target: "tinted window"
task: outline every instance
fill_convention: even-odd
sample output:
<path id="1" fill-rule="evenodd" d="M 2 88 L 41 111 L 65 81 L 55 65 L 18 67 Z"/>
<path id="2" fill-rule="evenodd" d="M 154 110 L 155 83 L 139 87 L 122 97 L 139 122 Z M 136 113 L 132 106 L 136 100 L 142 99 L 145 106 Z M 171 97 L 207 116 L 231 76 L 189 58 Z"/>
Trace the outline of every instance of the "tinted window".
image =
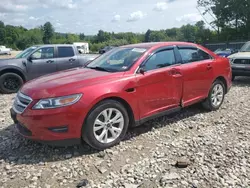
<path id="1" fill-rule="evenodd" d="M 59 58 L 66 57 L 70 57 L 74 56 L 74 52 L 72 47 L 58 47 L 58 56 Z"/>
<path id="2" fill-rule="evenodd" d="M 44 47 L 46 48 L 41 48 L 37 50 L 37 51 L 32 54 L 32 59 L 45 59 L 54 58 L 54 48 L 52 47 Z"/>
<path id="3" fill-rule="evenodd" d="M 211 59 L 210 55 L 203 51 L 199 49 L 195 49 L 191 48 L 193 49 L 179 49 L 179 51 L 181 55 L 183 62 L 184 63 L 194 62 L 199 61 L 210 59 Z"/>
<path id="4" fill-rule="evenodd" d="M 169 66 L 175 64 L 175 58 L 174 51 L 172 50 L 164 50 L 166 51 L 161 51 L 156 53 L 146 62 L 145 66 L 145 70 L 147 71 L 156 69 Z"/>

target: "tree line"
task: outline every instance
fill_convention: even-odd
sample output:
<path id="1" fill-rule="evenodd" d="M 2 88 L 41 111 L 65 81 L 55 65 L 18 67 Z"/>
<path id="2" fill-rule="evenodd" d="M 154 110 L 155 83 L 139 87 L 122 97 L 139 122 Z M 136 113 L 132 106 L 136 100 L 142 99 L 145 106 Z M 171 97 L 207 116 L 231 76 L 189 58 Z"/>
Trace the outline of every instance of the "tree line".
<path id="1" fill-rule="evenodd" d="M 121 32 L 122 33 L 107 32 L 100 29 L 96 35 L 89 36 L 85 36 L 84 33 L 79 34 L 65 33 L 61 33 L 55 32 L 53 25 L 49 22 L 48 22 L 41 26 L 33 29 L 27 29 L 21 26 L 16 26 L 6 25 L 0 20 L 0 45 L 5 45 L 14 49 L 22 50 L 30 46 L 40 44 L 71 44 L 74 42 L 88 42 L 90 45 L 90 50 L 94 52 L 98 51 L 102 47 L 110 45 L 115 46 L 144 42 L 175 41 L 188 41 L 201 44 L 217 42 L 223 42 L 241 40 L 248 40 L 250 37 L 250 0 L 198 0 L 198 6 L 203 8 L 205 11 L 200 13 L 202 14 L 206 22 L 205 16 L 208 15 L 212 16 L 214 20 L 210 23 L 207 22 L 211 27 L 207 29 L 205 21 L 199 21 L 194 24 L 188 24 L 184 25 L 179 28 L 174 28 L 158 30 L 149 30 L 145 33 Z"/>

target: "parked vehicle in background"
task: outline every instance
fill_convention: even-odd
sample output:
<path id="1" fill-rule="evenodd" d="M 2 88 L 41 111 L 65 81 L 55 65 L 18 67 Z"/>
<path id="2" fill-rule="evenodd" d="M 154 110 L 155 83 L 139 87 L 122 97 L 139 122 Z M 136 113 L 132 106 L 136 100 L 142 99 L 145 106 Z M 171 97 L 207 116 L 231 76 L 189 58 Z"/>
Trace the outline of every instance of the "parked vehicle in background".
<path id="1" fill-rule="evenodd" d="M 28 81 L 33 79 L 44 75 L 77 67 L 84 66 L 88 61 L 92 60 L 99 55 L 79 55 L 78 51 L 75 45 L 42 45 L 40 46 L 33 46 L 25 50 L 19 54 L 15 58 L 9 59 L 0 59 L 0 92 L 5 93 L 13 93 L 18 91 L 24 82 Z"/>
<path id="2" fill-rule="evenodd" d="M 243 45 L 243 46 L 238 53 L 233 54 L 227 57 L 230 59 L 232 70 L 232 79 L 234 80 L 236 76 L 250 76 L 250 41 Z"/>
<path id="3" fill-rule="evenodd" d="M 11 50 L 13 49 L 7 48 L 5 47 L 7 46 L 0 46 L 0 55 L 11 55 Z"/>
<path id="4" fill-rule="evenodd" d="M 137 126 L 151 119 L 178 111 L 184 107 L 201 102 L 207 110 L 218 110 L 222 104 L 225 96 L 231 86 L 231 69 L 228 58 L 219 57 L 212 52 L 196 44 L 177 42 L 161 42 L 157 43 L 148 43 L 129 45 L 115 48 L 95 59 L 84 68 L 70 70 L 45 76 L 26 83 L 17 95 L 10 114 L 20 134 L 28 138 L 56 145 L 68 145 L 80 143 L 82 139 L 94 148 L 101 150 L 112 146 L 120 142 L 124 137 L 129 126 Z"/>
<path id="5" fill-rule="evenodd" d="M 79 52 L 79 53 L 84 54 L 90 53 L 89 52 L 89 44 L 87 43 L 80 42 L 76 42 L 72 44 L 75 45 L 77 48 Z"/>
<path id="6" fill-rule="evenodd" d="M 116 47 L 112 46 L 107 46 L 99 50 L 99 54 L 102 54 L 107 52 Z"/>
<path id="7" fill-rule="evenodd" d="M 228 56 L 238 52 L 238 50 L 230 48 L 226 48 L 224 49 L 217 49 L 214 53 L 222 57 L 228 57 Z"/>

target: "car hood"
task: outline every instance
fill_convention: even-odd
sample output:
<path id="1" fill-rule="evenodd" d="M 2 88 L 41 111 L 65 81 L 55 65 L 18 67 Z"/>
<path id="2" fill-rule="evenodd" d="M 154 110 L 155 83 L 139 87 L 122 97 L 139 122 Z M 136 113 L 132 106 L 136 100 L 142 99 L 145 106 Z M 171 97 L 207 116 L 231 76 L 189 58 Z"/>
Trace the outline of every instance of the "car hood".
<path id="1" fill-rule="evenodd" d="M 12 65 L 18 63 L 22 63 L 23 60 L 25 60 L 25 59 L 21 59 L 11 58 L 7 58 L 5 59 L 0 59 L 0 66 Z"/>
<path id="2" fill-rule="evenodd" d="M 33 99 L 38 99 L 45 98 L 62 96 L 74 94 L 81 93 L 82 89 L 85 87 L 106 82 L 111 81 L 123 76 L 124 72 L 113 73 L 84 68 L 74 68 L 76 69 L 71 69 L 64 71 L 40 77 L 36 79 L 30 81 L 23 85 L 21 92 L 29 96 Z"/>
<path id="3" fill-rule="evenodd" d="M 250 60 L 250 52 L 238 52 L 240 53 L 236 53 L 229 56 L 228 58 L 249 58 Z"/>

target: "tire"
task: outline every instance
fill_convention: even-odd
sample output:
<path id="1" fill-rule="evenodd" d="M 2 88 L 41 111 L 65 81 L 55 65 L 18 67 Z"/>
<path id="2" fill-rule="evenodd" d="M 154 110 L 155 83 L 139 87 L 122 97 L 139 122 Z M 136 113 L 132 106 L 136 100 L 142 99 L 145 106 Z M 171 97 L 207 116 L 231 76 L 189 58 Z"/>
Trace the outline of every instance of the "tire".
<path id="1" fill-rule="evenodd" d="M 232 76 L 232 81 L 234 81 L 236 76 Z"/>
<path id="2" fill-rule="evenodd" d="M 84 141 L 92 147 L 98 150 L 103 150 L 107 148 L 109 148 L 119 143 L 124 137 L 127 131 L 129 123 L 129 118 L 128 113 L 125 107 L 119 102 L 115 100 L 106 100 L 102 102 L 101 102 L 94 107 L 87 116 L 84 124 L 82 130 L 82 137 Z M 114 120 L 117 117 L 122 117 L 117 120 L 120 123 L 113 123 L 112 118 Z M 114 133 L 117 133 L 117 137 L 112 137 L 111 131 Z M 110 118 L 105 119 L 105 115 L 104 117 L 105 112 L 107 112 L 107 118 L 111 113 Z M 98 124 L 95 123 L 97 119 L 102 123 L 101 124 L 97 123 Z M 109 119 L 111 119 L 110 123 L 107 121 L 105 121 Z M 105 142 L 105 136 L 107 134 L 107 138 Z M 118 128 L 119 130 L 120 133 L 117 132 Z M 96 131 L 94 131 L 94 128 L 96 128 Z M 100 136 L 103 134 L 104 132 L 104 136 Z M 98 141 L 98 136 L 100 137 Z M 115 131 L 112 129 L 116 129 Z M 107 133 L 105 134 L 105 130 Z M 111 136 L 112 138 L 108 138 Z M 99 128 L 102 127 L 104 128 Z"/>
<path id="3" fill-rule="evenodd" d="M 4 94 L 16 93 L 19 90 L 23 84 L 24 83 L 22 78 L 17 74 L 13 73 L 4 73 L 4 74 L 0 76 L 0 92 Z"/>
<path id="4" fill-rule="evenodd" d="M 223 103 L 225 95 L 226 90 L 225 86 L 223 82 L 219 80 L 216 80 L 212 85 L 212 86 L 209 93 L 208 97 L 202 104 L 202 105 L 206 110 L 210 111 L 214 111 L 218 110 Z M 221 92 L 218 92 L 218 95 L 214 98 L 216 98 L 217 104 L 214 103 L 216 103 L 213 96 L 217 86 L 218 89 L 219 87 Z"/>

